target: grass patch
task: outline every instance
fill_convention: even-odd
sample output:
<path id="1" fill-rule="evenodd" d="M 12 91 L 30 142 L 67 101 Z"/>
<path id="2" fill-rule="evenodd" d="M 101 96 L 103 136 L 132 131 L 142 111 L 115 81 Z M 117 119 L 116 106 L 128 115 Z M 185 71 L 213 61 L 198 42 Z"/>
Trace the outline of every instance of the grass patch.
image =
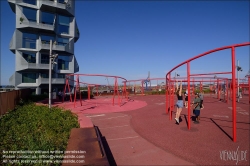
<path id="1" fill-rule="evenodd" d="M 8 113 L 0 118 L 0 163 L 4 162 L 3 161 L 3 151 L 42 151 L 65 151 L 66 149 L 71 129 L 74 128 L 79 128 L 78 119 L 76 115 L 74 115 L 69 111 L 64 111 L 59 108 L 52 108 L 50 112 L 49 107 L 43 106 L 37 106 L 33 103 L 28 103 Z M 59 164 L 47 164 L 43 163 L 39 164 L 38 163 L 34 164 L 29 165 L 61 165 Z M 36 154 L 37 157 L 42 154 Z M 30 158 L 26 160 L 35 160 Z M 18 163 L 13 165 L 19 165 Z M 38 158 L 35 159 L 38 160 Z"/>

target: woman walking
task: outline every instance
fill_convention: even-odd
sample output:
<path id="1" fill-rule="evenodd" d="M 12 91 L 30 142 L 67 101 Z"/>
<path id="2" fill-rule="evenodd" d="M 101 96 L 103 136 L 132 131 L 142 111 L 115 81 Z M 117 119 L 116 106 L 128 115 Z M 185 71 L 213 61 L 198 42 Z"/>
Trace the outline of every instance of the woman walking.
<path id="1" fill-rule="evenodd" d="M 176 88 L 177 92 L 176 90 L 177 97 L 177 101 L 176 105 L 177 107 L 176 116 L 175 121 L 176 119 L 176 124 L 179 124 L 180 113 L 181 113 L 183 107 L 183 103 L 182 88 L 182 80 L 180 83 L 180 87 L 178 87 L 178 80 L 176 83 Z"/>

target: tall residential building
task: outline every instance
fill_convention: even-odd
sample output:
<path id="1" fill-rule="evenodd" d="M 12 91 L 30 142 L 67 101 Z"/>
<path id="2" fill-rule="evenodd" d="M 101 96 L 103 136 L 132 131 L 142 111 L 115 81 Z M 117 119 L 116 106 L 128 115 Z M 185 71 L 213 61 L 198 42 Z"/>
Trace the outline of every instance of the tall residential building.
<path id="1" fill-rule="evenodd" d="M 58 57 L 52 71 L 52 91 L 56 90 L 57 91 L 63 89 L 65 84 L 65 74 L 74 73 L 79 71 L 79 67 L 76 59 L 74 55 L 74 43 L 78 40 L 80 36 L 75 17 L 75 0 L 8 0 L 10 6 L 12 10 L 16 15 L 16 28 L 10 43 L 10 49 L 15 55 L 15 72 L 9 79 L 11 85 L 14 85 L 17 89 L 26 88 L 31 88 L 35 94 L 41 94 L 48 93 L 49 89 L 49 63 L 50 41 L 51 39 L 53 42 L 52 49 L 54 53 L 58 54 Z M 71 81 L 69 85 L 73 86 L 75 82 Z"/>

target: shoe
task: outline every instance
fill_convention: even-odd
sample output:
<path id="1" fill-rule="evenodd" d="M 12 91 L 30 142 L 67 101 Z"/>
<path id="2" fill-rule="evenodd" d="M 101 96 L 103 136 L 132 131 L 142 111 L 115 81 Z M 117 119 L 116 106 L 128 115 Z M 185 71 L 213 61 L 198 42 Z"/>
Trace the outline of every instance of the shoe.
<path id="1" fill-rule="evenodd" d="M 175 118 L 176 121 L 179 125 L 179 119 Z"/>
<path id="2" fill-rule="evenodd" d="M 199 124 L 199 121 L 194 121 L 195 124 Z"/>

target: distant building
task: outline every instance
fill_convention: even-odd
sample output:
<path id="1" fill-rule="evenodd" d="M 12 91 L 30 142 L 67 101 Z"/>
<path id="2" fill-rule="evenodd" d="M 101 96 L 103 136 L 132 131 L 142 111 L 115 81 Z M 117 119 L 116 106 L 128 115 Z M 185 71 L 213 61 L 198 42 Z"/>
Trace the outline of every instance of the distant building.
<path id="1" fill-rule="evenodd" d="M 48 87 L 49 79 L 49 60 L 50 40 L 54 41 L 52 49 L 54 53 L 58 54 L 57 63 L 53 68 L 52 73 L 52 90 L 56 90 L 64 88 L 65 80 L 65 74 L 74 73 L 79 71 L 79 66 L 74 55 L 74 43 L 78 40 L 80 36 L 75 17 L 75 0 L 8 0 L 10 6 L 12 10 L 16 15 L 16 28 L 15 30 L 9 46 L 10 50 L 15 54 L 15 72 L 9 79 L 11 85 L 14 85 L 17 89 L 25 88 L 29 88 L 33 89 L 33 93 L 39 94 L 48 93 L 49 85 Z M 75 82 L 71 81 L 69 85 L 73 86 Z"/>

